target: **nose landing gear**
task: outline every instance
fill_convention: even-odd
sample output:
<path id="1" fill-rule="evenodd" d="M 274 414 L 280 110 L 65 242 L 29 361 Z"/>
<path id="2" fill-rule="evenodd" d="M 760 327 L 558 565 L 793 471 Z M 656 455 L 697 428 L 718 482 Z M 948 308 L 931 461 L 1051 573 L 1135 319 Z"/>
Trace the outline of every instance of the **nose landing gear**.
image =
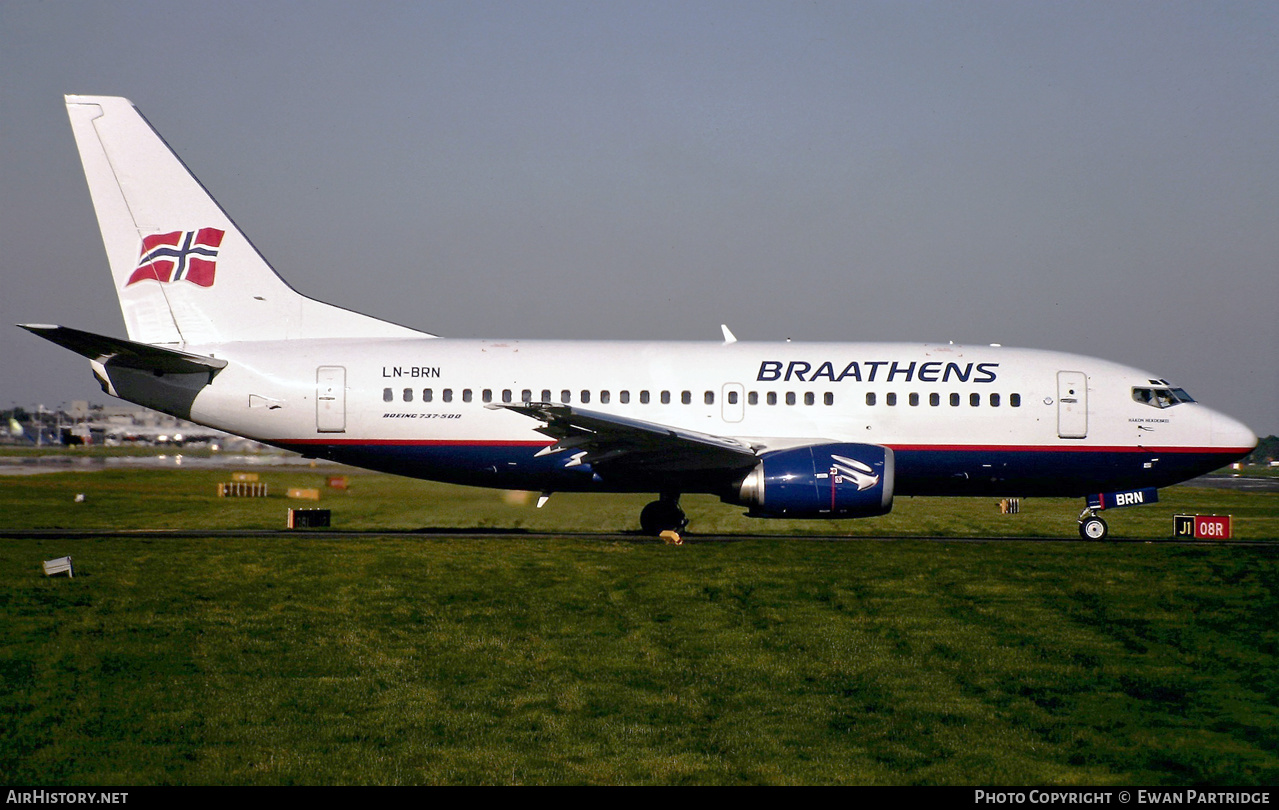
<path id="1" fill-rule="evenodd" d="M 1082 539 L 1089 540 L 1104 540 L 1108 534 L 1108 525 L 1105 520 L 1098 516 L 1094 508 L 1089 505 L 1081 514 L 1079 518 L 1079 532 Z"/>

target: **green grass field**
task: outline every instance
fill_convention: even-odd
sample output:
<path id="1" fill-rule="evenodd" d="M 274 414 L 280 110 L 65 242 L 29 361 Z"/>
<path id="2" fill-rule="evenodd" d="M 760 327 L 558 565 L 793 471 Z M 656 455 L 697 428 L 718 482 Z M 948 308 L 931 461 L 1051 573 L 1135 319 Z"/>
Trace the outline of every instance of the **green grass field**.
<path id="1" fill-rule="evenodd" d="M 217 499 L 213 485 L 227 473 L 184 470 L 53 474 L 0 479 L 0 519 L 5 529 L 168 528 L 174 537 L 66 539 L 53 534 L 0 541 L 0 779 L 10 784 L 829 783 L 878 784 L 1274 784 L 1279 772 L 1279 496 L 1172 487 L 1155 506 L 1106 512 L 1116 539 L 1166 539 L 1174 512 L 1231 513 L 1240 538 L 1277 541 L 1274 546 L 1179 546 L 1144 543 L 924 541 L 909 536 L 1074 538 L 1075 501 L 1026 500 L 1019 515 L 1001 516 L 992 500 L 901 499 L 885 519 L 828 523 L 752 521 L 713 499 L 685 498 L 694 532 L 685 546 L 568 533 L 630 531 L 645 497 L 556 495 L 542 511 L 500 494 L 353 472 L 349 491 L 323 493 L 337 529 L 434 530 L 369 537 L 293 534 L 243 538 L 182 537 L 181 529 L 283 527 L 286 507 L 315 505 L 283 499 Z M 323 485 L 322 470 L 262 470 L 271 490 Z M 483 526 L 563 533 L 567 536 L 476 538 L 433 531 Z M 76 559 L 76 579 L 44 578 L 39 562 L 69 553 Z M 814 535 L 698 543 L 696 533 Z"/>

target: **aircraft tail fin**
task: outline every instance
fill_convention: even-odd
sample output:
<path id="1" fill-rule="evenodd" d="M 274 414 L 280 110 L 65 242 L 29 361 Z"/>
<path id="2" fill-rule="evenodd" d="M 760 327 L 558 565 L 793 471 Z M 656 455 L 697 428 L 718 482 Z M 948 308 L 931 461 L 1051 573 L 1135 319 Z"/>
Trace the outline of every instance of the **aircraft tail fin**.
<path id="1" fill-rule="evenodd" d="M 139 343 L 176 345 L 324 337 L 427 337 L 431 335 L 307 298 L 286 284 L 128 99 L 117 97 L 67 95 L 65 101 L 90 190 L 129 337 Z"/>

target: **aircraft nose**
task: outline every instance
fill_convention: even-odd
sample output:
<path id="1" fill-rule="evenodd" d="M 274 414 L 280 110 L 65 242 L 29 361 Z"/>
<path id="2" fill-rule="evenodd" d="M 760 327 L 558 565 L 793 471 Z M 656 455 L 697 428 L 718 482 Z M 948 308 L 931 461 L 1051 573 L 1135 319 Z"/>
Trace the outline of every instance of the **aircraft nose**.
<path id="1" fill-rule="evenodd" d="M 1241 422 L 1223 414 L 1213 411 L 1211 426 L 1211 443 L 1216 447 L 1238 449 L 1242 455 L 1252 451 L 1259 444 L 1259 438 L 1251 429 Z"/>

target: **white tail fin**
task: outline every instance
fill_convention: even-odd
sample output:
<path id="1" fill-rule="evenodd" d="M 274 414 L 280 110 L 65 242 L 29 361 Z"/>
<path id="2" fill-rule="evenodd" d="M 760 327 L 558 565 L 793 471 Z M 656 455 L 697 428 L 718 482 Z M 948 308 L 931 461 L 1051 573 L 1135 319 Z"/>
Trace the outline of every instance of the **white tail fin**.
<path id="1" fill-rule="evenodd" d="M 201 344 L 248 340 L 272 340 L 327 337 L 426 337 L 430 335 L 307 298 L 288 287 L 129 100 L 120 97 L 66 96 L 66 105 L 86 175 L 130 340 L 150 344 Z"/>

